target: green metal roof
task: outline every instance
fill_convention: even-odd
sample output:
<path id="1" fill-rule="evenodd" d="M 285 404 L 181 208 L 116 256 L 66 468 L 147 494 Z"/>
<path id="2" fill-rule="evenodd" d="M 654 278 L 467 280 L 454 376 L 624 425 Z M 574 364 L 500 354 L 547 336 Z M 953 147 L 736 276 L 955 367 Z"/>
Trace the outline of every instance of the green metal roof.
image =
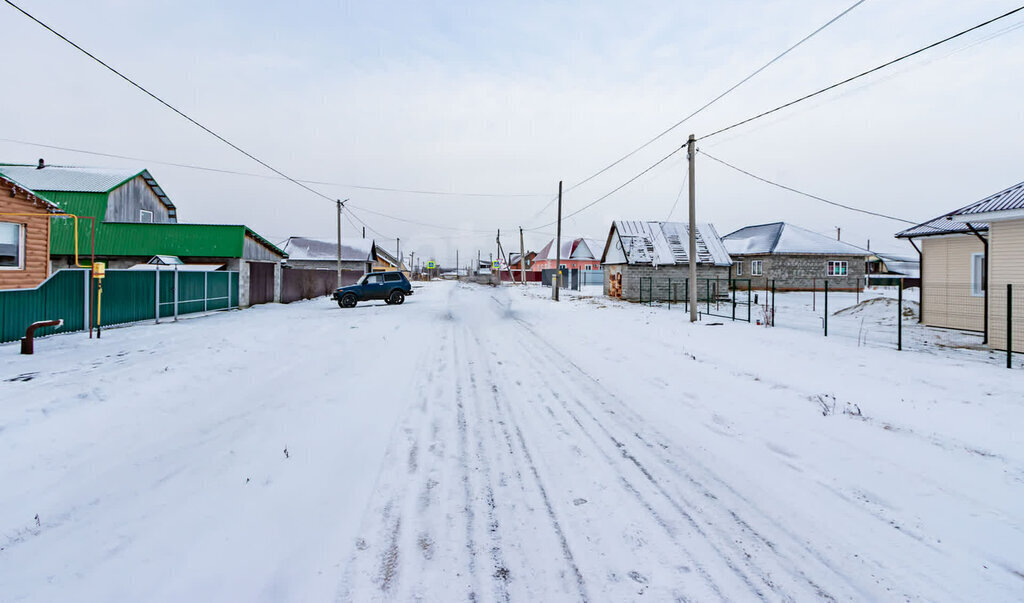
<path id="1" fill-rule="evenodd" d="M 284 252 L 244 225 L 220 225 L 165 223 L 96 223 L 96 255 L 101 257 L 118 256 L 142 256 L 171 255 L 189 257 L 238 258 L 243 257 L 244 241 L 247 234 L 283 257 L 288 257 Z M 51 255 L 71 255 L 75 254 L 73 220 L 55 221 L 51 233 Z M 81 221 L 79 227 L 78 254 L 83 257 L 90 254 L 90 221 Z"/>

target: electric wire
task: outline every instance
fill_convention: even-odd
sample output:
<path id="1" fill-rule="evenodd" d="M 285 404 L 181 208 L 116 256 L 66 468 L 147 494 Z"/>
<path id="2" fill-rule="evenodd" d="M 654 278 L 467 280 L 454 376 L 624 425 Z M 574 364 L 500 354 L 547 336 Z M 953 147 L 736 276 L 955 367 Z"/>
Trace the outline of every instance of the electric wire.
<path id="1" fill-rule="evenodd" d="M 573 185 L 569 186 L 566 191 L 570 191 L 586 183 L 626 160 L 671 132 L 708 108 L 747 82 L 828 27 L 852 11 L 866 0 L 858 0 L 847 8 L 757 69 L 715 97 L 638 147 L 601 169 Z"/>
<path id="2" fill-rule="evenodd" d="M 671 220 L 671 218 L 681 198 L 681 196 L 686 187 L 689 172 L 684 170 L 684 177 L 678 193 L 676 198 L 668 215 L 666 218 L 666 222 Z"/>
<path id="3" fill-rule="evenodd" d="M 246 172 L 182 163 L 157 160 L 110 153 L 39 143 L 0 137 L 0 142 L 6 142 L 31 146 L 125 160 L 135 161 L 217 173 L 276 180 L 286 180 L 279 176 Z M 470 197 L 508 198 L 529 197 L 546 197 L 547 193 L 530 194 L 526 193 L 508 193 L 449 192 L 430 190 L 384 187 L 305 179 L 295 179 L 301 182 L 308 184 L 377 191 L 439 196 Z"/>
<path id="4" fill-rule="evenodd" d="M 619 191 L 649 172 L 673 156 L 680 151 L 686 148 L 685 145 L 675 149 L 645 169 L 628 180 L 607 193 L 585 205 L 575 211 L 568 214 L 561 219 L 565 220 L 568 219 L 588 209 Z M 535 231 L 556 224 L 557 220 L 530 228 L 524 228 L 524 230 Z"/>
<path id="5" fill-rule="evenodd" d="M 917 55 L 998 21 L 1013 15 L 1024 10 L 1024 5 L 1003 14 L 966 29 L 923 47 L 886 62 L 877 66 L 786 103 L 707 134 L 698 138 L 697 140 L 704 140 L 761 118 L 822 94 Z"/>
<path id="6" fill-rule="evenodd" d="M 863 209 L 829 200 L 819 196 L 804 192 L 794 188 L 775 182 L 754 174 L 711 155 L 704 151 L 697 151 L 702 155 L 712 160 L 750 177 L 765 183 L 797 194 L 818 201 L 852 211 L 866 214 L 891 220 L 912 225 L 916 225 L 920 223 L 881 213 Z"/>

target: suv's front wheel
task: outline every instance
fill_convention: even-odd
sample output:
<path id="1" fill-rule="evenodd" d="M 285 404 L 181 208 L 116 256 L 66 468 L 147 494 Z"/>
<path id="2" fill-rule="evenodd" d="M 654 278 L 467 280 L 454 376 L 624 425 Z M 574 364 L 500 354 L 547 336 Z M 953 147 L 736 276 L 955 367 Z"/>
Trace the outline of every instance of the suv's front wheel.
<path id="1" fill-rule="evenodd" d="M 355 307 L 357 302 L 357 298 L 355 294 L 351 293 L 345 293 L 338 301 L 338 303 L 341 308 L 350 308 Z"/>
<path id="2" fill-rule="evenodd" d="M 398 290 L 394 290 L 396 291 L 392 291 L 387 300 L 388 303 L 395 305 L 399 305 L 403 303 L 405 297 L 404 293 Z"/>

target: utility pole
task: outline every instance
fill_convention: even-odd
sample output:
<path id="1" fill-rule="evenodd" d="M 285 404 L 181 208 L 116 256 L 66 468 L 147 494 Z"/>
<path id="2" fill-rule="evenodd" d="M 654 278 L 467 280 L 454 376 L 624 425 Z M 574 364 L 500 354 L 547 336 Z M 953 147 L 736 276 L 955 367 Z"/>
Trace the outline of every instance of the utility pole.
<path id="1" fill-rule="evenodd" d="M 459 257 L 459 251 L 457 248 L 456 253 L 456 280 L 460 280 L 460 276 Z"/>
<path id="2" fill-rule="evenodd" d="M 415 277 L 416 272 L 415 267 L 415 252 L 410 252 L 410 269 L 412 273 L 413 276 Z"/>
<path id="3" fill-rule="evenodd" d="M 840 237 L 841 228 L 837 226 L 836 228 L 837 234 L 837 241 L 841 240 Z"/>
<path id="4" fill-rule="evenodd" d="M 526 269 L 525 264 L 526 260 L 525 255 L 525 251 L 523 235 L 523 231 L 522 227 L 519 228 L 520 234 L 521 254 L 520 258 L 521 278 L 521 283 L 525 285 L 526 281 L 525 273 Z"/>
<path id="5" fill-rule="evenodd" d="M 365 239 L 366 237 L 366 229 L 364 225 L 362 228 L 362 238 Z"/>
<path id="6" fill-rule="evenodd" d="M 696 150 L 695 137 L 692 133 L 688 138 L 687 147 L 688 156 L 689 216 L 689 247 L 688 251 L 689 271 L 688 293 L 690 310 L 690 322 L 697 322 L 697 268 L 696 221 L 695 168 Z"/>
<path id="7" fill-rule="evenodd" d="M 499 263 L 499 268 L 498 272 L 499 278 L 499 284 L 500 282 L 500 276 L 501 274 L 500 269 L 500 265 L 502 254 L 500 239 L 500 229 L 501 228 L 497 229 L 496 242 L 497 251 Z M 492 267 L 493 269 L 493 262 Z"/>
<path id="8" fill-rule="evenodd" d="M 555 271 L 556 277 L 553 286 L 552 294 L 555 301 L 559 301 L 559 288 L 561 284 L 561 272 L 560 263 L 562 215 L 562 197 L 563 183 L 559 180 L 557 212 L 557 225 L 556 248 L 556 260 Z"/>
<path id="9" fill-rule="evenodd" d="M 342 216 L 344 203 L 348 201 L 348 198 L 345 201 L 337 200 L 337 288 L 341 288 L 342 284 Z"/>
<path id="10" fill-rule="evenodd" d="M 396 257 L 397 265 L 396 269 L 401 272 L 402 259 L 400 243 L 400 238 L 396 238 Z"/>

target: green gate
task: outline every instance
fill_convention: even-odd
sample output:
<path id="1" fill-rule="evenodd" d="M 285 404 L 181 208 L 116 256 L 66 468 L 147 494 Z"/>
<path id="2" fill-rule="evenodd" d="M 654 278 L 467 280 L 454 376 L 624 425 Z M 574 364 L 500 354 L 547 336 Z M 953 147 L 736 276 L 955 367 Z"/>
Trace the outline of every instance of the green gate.
<path id="1" fill-rule="evenodd" d="M 167 270 L 107 270 L 102 286 L 102 304 L 97 304 L 95 284 L 90 294 L 90 271 L 77 269 L 65 269 L 57 272 L 34 289 L 0 290 L 0 343 L 16 341 L 23 337 L 27 327 L 38 320 L 64 319 L 64 324 L 59 328 L 47 328 L 37 331 L 37 336 L 87 330 L 91 306 L 94 325 L 98 311 L 104 327 L 156 319 L 158 312 L 160 318 L 239 307 L 239 278 L 237 272 L 194 272 Z"/>

